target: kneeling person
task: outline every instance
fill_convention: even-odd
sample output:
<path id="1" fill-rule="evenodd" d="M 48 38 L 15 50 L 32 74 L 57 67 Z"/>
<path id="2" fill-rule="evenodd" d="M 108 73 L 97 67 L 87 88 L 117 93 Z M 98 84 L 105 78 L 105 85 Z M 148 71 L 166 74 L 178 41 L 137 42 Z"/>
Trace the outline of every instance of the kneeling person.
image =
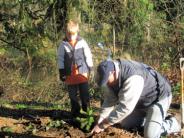
<path id="1" fill-rule="evenodd" d="M 128 60 L 107 60 L 100 63 L 97 69 L 99 80 L 98 84 L 102 89 L 104 93 L 104 101 L 102 105 L 102 108 L 98 122 L 94 128 L 93 127 L 92 133 L 98 133 L 102 131 L 113 124 L 120 123 L 123 128 L 128 129 L 144 127 L 144 138 L 159 138 L 163 134 L 168 134 L 180 131 L 180 126 L 175 118 L 171 116 L 167 117 L 167 112 L 171 103 L 172 98 L 171 87 L 168 81 L 159 73 L 153 69 L 149 66 L 145 64 L 134 61 Z"/>

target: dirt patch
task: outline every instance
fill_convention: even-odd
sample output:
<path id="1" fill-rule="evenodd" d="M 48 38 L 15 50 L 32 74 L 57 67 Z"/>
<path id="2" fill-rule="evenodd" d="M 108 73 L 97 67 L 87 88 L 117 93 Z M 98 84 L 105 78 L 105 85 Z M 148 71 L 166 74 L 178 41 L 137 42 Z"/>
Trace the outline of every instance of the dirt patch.
<path id="1" fill-rule="evenodd" d="M 0 138 L 8 137 L 19 138 L 74 138 L 109 138 L 107 137 L 116 138 L 141 138 L 141 134 L 136 131 L 130 132 L 122 129 L 117 126 L 112 126 L 107 129 L 103 132 L 98 134 L 91 135 L 91 134 L 81 130 L 80 125 L 76 124 L 76 120 L 74 119 L 69 111 L 56 109 L 58 110 L 52 109 L 29 109 L 31 108 L 20 109 L 14 108 L 13 103 L 12 106 L 4 105 L 5 106 L 0 106 Z M 181 120 L 181 116 L 179 110 L 176 111 L 172 110 L 169 112 L 174 112 L 174 113 L 178 120 Z M 92 105 L 95 109 L 99 110 L 100 104 L 100 102 L 92 102 Z M 179 135 L 172 135 L 167 137 L 168 138 L 178 138 L 181 136 Z M 40 103 L 36 105 L 42 105 L 44 108 L 44 105 L 47 107 L 50 106 L 55 106 L 51 105 L 53 104 L 47 105 L 44 104 Z M 97 116 L 99 112 L 95 112 L 95 116 Z"/>
<path id="2" fill-rule="evenodd" d="M 44 110 L 22 109 L 14 109 L 6 107 L 0 107 L 0 137 L 2 138 L 8 136 L 15 138 L 44 138 L 42 137 L 48 138 L 46 137 L 55 138 L 87 138 L 85 137 L 94 138 L 104 138 L 108 137 L 121 138 L 138 138 L 142 137 L 135 133 L 131 133 L 114 126 L 109 128 L 103 132 L 99 134 L 95 134 L 91 135 L 90 133 L 85 132 L 80 129 L 79 125 L 76 124 L 75 119 L 71 116 L 70 112 L 59 110 Z"/>
<path id="3" fill-rule="evenodd" d="M 33 122 L 29 120 L 23 119 L 13 119 L 9 117 L 0 117 L 0 127 L 1 129 L 0 136 L 6 137 L 4 136 L 11 136 L 15 138 L 26 137 L 43 137 L 48 138 L 46 137 L 59 138 L 86 138 L 84 137 L 99 138 L 111 137 L 118 138 L 141 138 L 141 136 L 128 132 L 118 128 L 113 127 L 109 127 L 108 129 L 103 132 L 99 134 L 90 135 L 90 133 L 85 133 L 78 128 L 74 127 L 67 123 L 63 125 L 59 128 L 51 128 L 48 130 L 46 130 L 46 125 L 50 122 L 50 118 L 46 117 L 45 119 L 44 117 L 38 118 L 42 121 L 40 122 Z M 33 124 L 31 125 L 35 126 L 32 128 L 28 125 Z M 34 128 L 36 129 L 34 130 L 33 128 Z"/>
<path id="4" fill-rule="evenodd" d="M 12 108 L 12 106 L 0 106 L 0 138 L 3 138 L 7 136 L 9 137 L 18 138 L 73 138 L 104 138 L 108 137 L 115 138 L 141 138 L 140 132 L 136 131 L 130 132 L 122 129 L 117 126 L 112 126 L 107 129 L 103 132 L 98 134 L 91 135 L 91 134 L 81 130 L 79 125 L 77 124 L 75 119 L 72 116 L 69 111 L 61 110 L 38 109 L 30 109 L 28 108 L 24 109 L 20 109 Z M 179 111 L 178 110 L 176 111 L 172 110 L 169 112 L 174 112 L 174 115 L 178 118 L 176 119 L 181 120 L 181 116 Z M 179 133 L 178 135 L 173 135 L 166 137 L 169 138 L 180 138 L 180 137 Z M 99 102 L 92 103 L 95 108 L 99 108 Z"/>
<path id="5" fill-rule="evenodd" d="M 108 129 L 101 133 L 94 135 L 93 138 L 104 138 L 108 137 L 115 138 L 142 138 L 139 134 L 133 133 L 131 133 L 125 130 L 123 130 L 119 128 L 113 127 L 109 127 Z"/>

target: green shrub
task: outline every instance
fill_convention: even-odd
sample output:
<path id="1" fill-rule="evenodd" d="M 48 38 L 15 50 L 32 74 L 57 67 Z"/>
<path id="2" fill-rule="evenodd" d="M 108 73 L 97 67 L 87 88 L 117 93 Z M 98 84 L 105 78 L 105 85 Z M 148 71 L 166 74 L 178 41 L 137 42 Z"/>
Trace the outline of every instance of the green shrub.
<path id="1" fill-rule="evenodd" d="M 58 128 L 62 127 L 65 122 L 62 120 L 57 120 L 53 121 L 50 121 L 46 126 L 46 130 L 49 130 L 51 128 Z"/>
<path id="2" fill-rule="evenodd" d="M 173 86 L 172 85 L 172 90 L 173 96 L 176 96 L 180 94 L 181 84 L 179 82 L 177 83 Z"/>

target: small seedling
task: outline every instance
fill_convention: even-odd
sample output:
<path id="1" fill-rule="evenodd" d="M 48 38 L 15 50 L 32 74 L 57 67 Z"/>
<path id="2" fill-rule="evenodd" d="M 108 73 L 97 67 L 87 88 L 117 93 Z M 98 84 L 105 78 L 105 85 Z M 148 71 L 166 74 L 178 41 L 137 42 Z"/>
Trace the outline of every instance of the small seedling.
<path id="1" fill-rule="evenodd" d="M 13 132 L 12 128 L 7 126 L 3 126 L 5 127 L 0 128 L 0 131 L 3 132 Z"/>
<path id="2" fill-rule="evenodd" d="M 59 128 L 63 126 L 64 122 L 63 120 L 54 120 L 56 121 L 51 121 L 47 124 L 46 129 L 47 130 L 49 130 L 51 128 Z"/>
<path id="3" fill-rule="evenodd" d="M 29 124 L 26 128 L 27 131 L 33 133 L 31 134 L 35 134 L 37 131 L 37 129 L 35 125 L 31 123 L 29 123 Z"/>
<path id="4" fill-rule="evenodd" d="M 82 118 L 78 117 L 76 118 L 79 123 L 80 123 L 80 127 L 81 129 L 87 131 L 88 133 L 91 127 L 94 122 L 93 111 L 93 110 L 89 108 L 88 107 L 87 112 L 83 112 L 84 115 L 85 113 L 86 118 Z"/>

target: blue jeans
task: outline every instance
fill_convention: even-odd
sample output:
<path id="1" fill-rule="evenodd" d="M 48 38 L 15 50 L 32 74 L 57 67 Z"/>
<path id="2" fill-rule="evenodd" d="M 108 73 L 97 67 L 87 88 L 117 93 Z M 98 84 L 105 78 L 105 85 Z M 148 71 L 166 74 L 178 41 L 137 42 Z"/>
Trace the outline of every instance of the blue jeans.
<path id="1" fill-rule="evenodd" d="M 173 116 L 172 120 L 166 120 L 167 112 L 169 108 L 171 102 L 172 96 L 170 96 L 168 97 L 163 99 L 158 101 L 158 102 L 147 108 L 143 109 L 136 109 L 120 123 L 122 127 L 126 129 L 139 128 L 142 126 L 144 129 L 144 138 L 158 138 L 163 134 L 168 134 L 180 131 L 180 126 L 174 117 Z"/>

